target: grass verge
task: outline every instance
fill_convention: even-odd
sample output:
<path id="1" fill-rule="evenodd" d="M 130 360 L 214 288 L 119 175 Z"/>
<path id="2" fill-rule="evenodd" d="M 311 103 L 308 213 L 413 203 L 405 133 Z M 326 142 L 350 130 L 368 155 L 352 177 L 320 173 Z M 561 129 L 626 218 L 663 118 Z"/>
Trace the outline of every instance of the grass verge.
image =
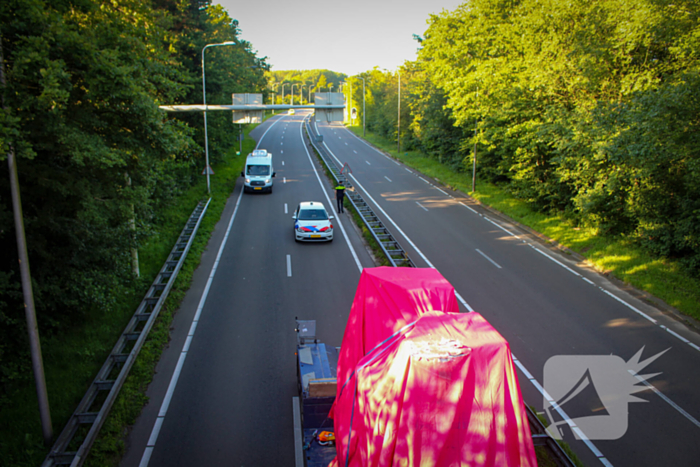
<path id="1" fill-rule="evenodd" d="M 518 222 L 540 233 L 586 258 L 587 264 L 602 273 L 609 274 L 622 281 L 657 297 L 681 312 L 695 319 L 700 319 L 700 279 L 690 276 L 679 264 L 664 258 L 655 257 L 638 245 L 632 237 L 611 238 L 599 236 L 596 229 L 579 227 L 562 215 L 544 214 L 533 210 L 526 202 L 513 198 L 506 189 L 477 180 L 476 192 L 471 191 L 471 174 L 458 173 L 421 153 L 413 151 L 397 153 L 395 143 L 368 132 L 364 139 L 393 157 L 435 179 L 452 189 L 468 194 L 481 203 L 501 212 Z M 362 128 L 349 126 L 349 130 L 362 138 Z"/>
<path id="2" fill-rule="evenodd" d="M 129 426 L 133 425 L 148 399 L 145 394 L 146 390 L 152 379 L 156 365 L 169 339 L 170 326 L 175 312 L 190 287 L 193 275 L 199 265 L 202 254 L 216 225 L 220 219 L 227 200 L 244 166 L 246 155 L 255 148 L 256 142 L 246 136 L 256 126 L 251 126 L 244 131 L 246 138 L 243 143 L 243 150 L 237 156 L 237 147 L 231 148 L 222 163 L 214 167 L 215 175 L 211 184 L 211 203 L 203 219 L 188 256 L 158 317 L 112 409 L 103 426 L 86 462 L 86 466 L 118 466 L 125 449 L 125 442 Z M 181 211 L 180 215 L 182 226 L 191 212 Z M 193 188 L 194 193 L 200 193 L 205 185 Z"/>
<path id="3" fill-rule="evenodd" d="M 96 310 L 86 315 L 82 326 L 66 330 L 63 334 L 42 340 L 42 350 L 54 432 L 54 438 L 58 436 L 91 383 L 167 257 L 196 204 L 206 196 L 206 181 L 203 176 L 201 181 L 182 195 L 168 211 L 162 214 L 162 229 L 139 251 L 142 276 L 139 292 L 122 290 L 120 303 L 108 310 Z M 87 461 L 87 465 L 117 465 L 124 449 L 124 438 L 128 425 L 133 423 L 147 401 L 145 390 L 152 378 L 154 368 L 169 337 L 169 327 L 174 313 L 187 290 L 202 253 L 217 222 L 245 161 L 245 155 L 255 147 L 255 141 L 246 137 L 241 155 L 236 155 L 237 147 L 231 149 L 222 163 L 214 167 L 216 174 L 211 180 L 211 202 L 188 256 L 164 305 L 104 425 Z M 0 464 L 15 466 L 35 466 L 41 464 L 48 451 L 43 444 L 33 379 L 28 379 L 26 384 L 12 400 L 12 405 L 3 409 L 0 414 Z M 251 125 L 246 130 L 246 135 L 255 127 Z"/>

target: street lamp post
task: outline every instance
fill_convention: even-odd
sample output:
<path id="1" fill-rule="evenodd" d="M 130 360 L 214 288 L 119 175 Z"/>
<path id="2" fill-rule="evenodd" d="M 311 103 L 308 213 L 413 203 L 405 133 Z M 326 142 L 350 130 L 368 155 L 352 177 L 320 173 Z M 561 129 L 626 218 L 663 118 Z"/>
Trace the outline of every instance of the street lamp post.
<path id="1" fill-rule="evenodd" d="M 303 87 L 307 86 L 305 85 L 301 85 L 300 88 L 300 102 L 299 100 L 300 105 L 303 105 Z"/>
<path id="2" fill-rule="evenodd" d="M 291 105 L 293 106 L 294 91 L 294 87 L 296 84 L 295 82 L 293 85 L 292 83 L 291 90 Z"/>
<path id="3" fill-rule="evenodd" d="M 399 154 L 397 155 L 400 155 L 400 114 L 401 92 L 401 78 L 400 71 L 398 71 L 398 115 L 397 136 L 397 148 Z"/>
<path id="4" fill-rule="evenodd" d="M 365 78 L 363 77 L 359 77 L 363 82 L 363 113 L 362 111 L 363 117 L 363 137 L 365 137 Z"/>
<path id="5" fill-rule="evenodd" d="M 474 144 L 473 167 L 472 188 L 472 192 L 475 192 L 476 178 L 476 174 L 477 142 L 477 137 L 478 119 L 478 115 L 475 119 L 474 140 Z M 478 103 L 478 85 L 476 88 L 476 99 Z"/>
<path id="6" fill-rule="evenodd" d="M 308 94 L 309 92 L 308 103 L 311 104 L 311 89 L 315 87 L 316 86 L 313 86 L 309 85 Z"/>
<path id="7" fill-rule="evenodd" d="M 206 45 L 202 50 L 202 71 L 203 91 L 204 115 L 205 143 L 205 162 L 206 166 L 205 168 L 207 183 L 207 191 L 209 195 L 211 194 L 210 185 L 210 171 L 208 149 L 207 111 L 206 93 L 205 68 L 205 50 L 210 47 L 235 45 L 235 42 L 231 41 L 225 41 L 227 42 Z"/>

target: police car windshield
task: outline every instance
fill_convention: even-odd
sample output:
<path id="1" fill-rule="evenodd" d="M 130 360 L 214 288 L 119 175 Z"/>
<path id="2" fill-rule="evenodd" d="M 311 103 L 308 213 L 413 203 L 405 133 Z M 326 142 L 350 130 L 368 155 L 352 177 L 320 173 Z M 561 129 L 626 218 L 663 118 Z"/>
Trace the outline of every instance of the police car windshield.
<path id="1" fill-rule="evenodd" d="M 328 216 L 325 210 L 321 209 L 306 209 L 299 212 L 298 220 L 327 220 Z"/>
<path id="2" fill-rule="evenodd" d="M 259 176 L 264 176 L 269 175 L 270 167 L 266 165 L 248 165 L 247 168 L 247 173 L 248 175 Z"/>

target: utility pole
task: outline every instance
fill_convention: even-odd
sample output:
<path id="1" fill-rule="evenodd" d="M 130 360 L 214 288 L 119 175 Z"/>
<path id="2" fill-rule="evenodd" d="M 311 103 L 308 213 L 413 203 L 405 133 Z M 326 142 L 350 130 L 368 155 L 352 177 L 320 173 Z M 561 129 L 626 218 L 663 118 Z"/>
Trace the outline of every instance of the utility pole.
<path id="1" fill-rule="evenodd" d="M 32 366 L 34 376 L 43 435 L 44 443 L 49 446 L 53 437 L 51 417 L 44 372 L 42 355 L 35 309 L 24 226 L 16 160 L 14 149 L 11 145 L 7 155 L 8 159 L 11 193 L 20 267 L 20 272 L 30 346 Z M 6 85 L 4 66 L 3 47 L 0 36 L 0 95 L 2 95 L 2 106 L 5 110 L 4 91 Z"/>

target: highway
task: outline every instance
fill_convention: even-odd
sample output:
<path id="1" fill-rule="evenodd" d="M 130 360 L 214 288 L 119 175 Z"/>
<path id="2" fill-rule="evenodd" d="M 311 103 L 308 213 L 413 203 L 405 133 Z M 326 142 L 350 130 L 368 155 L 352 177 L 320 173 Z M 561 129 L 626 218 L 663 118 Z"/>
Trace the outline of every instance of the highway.
<path id="1" fill-rule="evenodd" d="M 253 466 L 294 465 L 292 397 L 296 395 L 295 318 L 317 320 L 317 336 L 325 342 L 339 347 L 360 274 L 360 267 L 375 266 L 346 214 L 334 220 L 334 241 L 322 244 L 295 243 L 293 235 L 293 212 L 300 201 L 322 201 L 330 211 L 331 207 L 326 196 L 333 196 L 332 188 L 315 159 L 311 159 L 302 142 L 301 115 L 289 116 L 285 114 L 269 119 L 252 133 L 262 148 L 273 154 L 276 174 L 273 192 L 269 194 L 241 194 L 242 180 L 237 183 L 196 274 L 193 285 L 174 320 L 170 346 L 165 350 L 153 382 L 148 391 L 150 402 L 132 430 L 122 465 L 174 466 L 217 465 Z M 194 318 L 201 305 L 201 311 L 192 332 Z M 168 389 L 172 385 L 171 398 L 168 404 Z M 186 348 L 188 334 L 194 334 Z M 215 260 L 223 243 L 220 259 Z M 208 283 L 217 262 L 212 281 Z"/>
<path id="2" fill-rule="evenodd" d="M 643 348 L 642 360 L 668 350 L 639 374 L 661 373 L 649 381 L 656 390 L 648 389 L 636 395 L 649 403 L 630 403 L 627 430 L 619 439 L 576 441 L 567 428 L 565 438 L 586 465 L 638 466 L 643 465 L 697 465 L 700 447 L 696 441 L 700 435 L 700 398 L 696 395 L 700 382 L 700 337 L 674 319 L 619 289 L 605 277 L 576 262 L 533 236 L 426 177 L 375 150 L 340 125 L 316 124 L 325 144 L 339 165 L 349 164 L 351 181 L 379 215 L 418 267 L 435 267 L 449 280 L 469 307 L 485 316 L 508 341 L 521 369 L 518 375 L 525 402 L 542 412 L 543 397 L 537 386 L 542 385 L 545 363 L 552 356 L 619 356 L 626 362 Z M 562 409 L 572 418 L 595 414 L 600 408 L 591 397 L 572 398 Z M 601 398 L 604 378 L 592 377 Z"/>
<path id="3" fill-rule="evenodd" d="M 291 399 L 296 393 L 294 317 L 317 320 L 320 340 L 339 346 L 361 268 L 374 266 L 347 214 L 339 217 L 334 242 L 327 244 L 296 244 L 293 239 L 291 214 L 299 201 L 319 200 L 334 210 L 331 185 L 302 144 L 302 111 L 293 116 L 281 115 L 268 120 L 251 134 L 274 156 L 276 174 L 273 194 L 241 195 L 241 180 L 237 183 L 195 275 L 194 282 L 173 322 L 170 345 L 164 352 L 148 394 L 150 401 L 129 435 L 123 466 L 232 465 L 241 466 L 294 465 Z M 460 195 L 378 152 L 339 125 L 319 124 L 318 129 L 338 163 L 350 165 L 352 181 L 418 267 L 436 267 L 455 287 L 466 311 L 477 310 L 508 340 L 520 369 L 518 376 L 525 402 L 542 412 L 544 363 L 552 356 L 618 356 L 627 362 L 643 347 L 642 360 L 667 350 L 640 374 L 662 373 L 649 381 L 655 387 L 636 394 L 648 403 L 629 403 L 627 431 L 620 439 L 577 441 L 566 428 L 564 437 L 587 466 L 695 465 L 700 457 L 700 402 L 695 392 L 700 385 L 700 338 L 682 324 L 623 291 L 604 277 Z M 591 414 L 590 399 L 575 398 L 561 407 L 569 417 Z"/>

